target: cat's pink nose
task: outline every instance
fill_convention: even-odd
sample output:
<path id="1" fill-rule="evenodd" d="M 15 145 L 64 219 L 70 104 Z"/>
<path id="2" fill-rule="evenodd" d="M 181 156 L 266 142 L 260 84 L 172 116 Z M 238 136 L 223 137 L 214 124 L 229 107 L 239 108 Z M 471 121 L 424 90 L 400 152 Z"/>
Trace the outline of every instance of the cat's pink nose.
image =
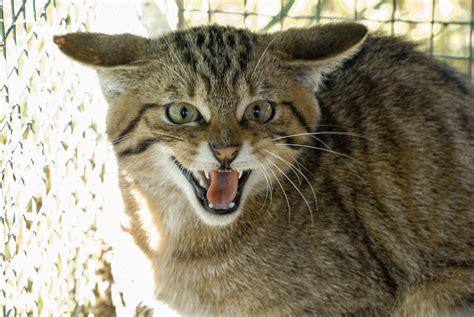
<path id="1" fill-rule="evenodd" d="M 215 144 L 211 144 L 211 148 L 215 156 L 221 163 L 225 162 L 230 163 L 237 155 L 239 151 L 240 147 L 240 146 L 236 145 L 226 146 L 223 147 L 214 145 Z"/>
<path id="2" fill-rule="evenodd" d="M 219 148 L 215 148 L 214 151 L 218 159 L 224 161 L 224 160 L 229 161 L 233 160 L 237 155 L 239 150 L 239 147 L 237 146 L 229 146 L 227 147 Z"/>

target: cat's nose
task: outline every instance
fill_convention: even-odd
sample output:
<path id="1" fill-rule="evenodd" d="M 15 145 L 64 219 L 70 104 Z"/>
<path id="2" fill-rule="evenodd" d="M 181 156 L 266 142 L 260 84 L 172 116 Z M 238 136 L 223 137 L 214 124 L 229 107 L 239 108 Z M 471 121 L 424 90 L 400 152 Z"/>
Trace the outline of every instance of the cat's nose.
<path id="1" fill-rule="evenodd" d="M 218 146 L 220 145 L 214 143 L 210 143 L 210 147 L 216 158 L 224 165 L 228 166 L 228 164 L 234 160 L 238 153 L 240 149 L 240 145 L 238 144 L 227 146 Z"/>

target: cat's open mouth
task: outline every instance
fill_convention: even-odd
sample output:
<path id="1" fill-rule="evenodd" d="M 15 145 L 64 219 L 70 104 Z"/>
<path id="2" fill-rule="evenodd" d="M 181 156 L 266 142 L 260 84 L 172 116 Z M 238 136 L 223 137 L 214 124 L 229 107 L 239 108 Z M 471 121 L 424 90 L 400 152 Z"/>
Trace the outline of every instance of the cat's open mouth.
<path id="1" fill-rule="evenodd" d="M 185 168 L 173 157 L 175 163 L 191 184 L 198 200 L 203 208 L 209 212 L 222 215 L 231 213 L 238 209 L 240 202 L 243 189 L 246 182 L 251 174 L 250 170 L 239 172 L 235 170 L 223 170 L 199 171 L 195 172 Z"/>

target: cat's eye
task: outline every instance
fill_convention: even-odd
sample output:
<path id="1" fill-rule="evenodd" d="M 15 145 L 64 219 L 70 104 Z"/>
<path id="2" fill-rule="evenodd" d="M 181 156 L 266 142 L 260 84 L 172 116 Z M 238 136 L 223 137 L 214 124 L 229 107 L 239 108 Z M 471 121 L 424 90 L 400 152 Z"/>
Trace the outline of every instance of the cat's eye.
<path id="1" fill-rule="evenodd" d="M 167 117 L 172 123 L 177 124 L 182 124 L 191 123 L 197 121 L 201 119 L 201 115 L 199 111 L 193 106 L 187 103 L 175 103 L 177 104 L 172 104 L 167 107 L 166 112 Z"/>
<path id="2" fill-rule="evenodd" d="M 260 123 L 264 123 L 269 121 L 273 118 L 275 110 L 274 108 L 274 104 L 268 101 L 261 100 L 259 101 L 255 101 L 248 105 L 244 113 L 244 119 L 251 121 L 254 121 Z"/>

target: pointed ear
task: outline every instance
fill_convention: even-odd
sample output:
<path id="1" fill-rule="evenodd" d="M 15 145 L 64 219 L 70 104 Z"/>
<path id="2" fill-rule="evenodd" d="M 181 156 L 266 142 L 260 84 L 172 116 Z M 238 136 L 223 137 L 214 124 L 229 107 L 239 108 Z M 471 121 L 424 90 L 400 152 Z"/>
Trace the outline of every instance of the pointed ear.
<path id="1" fill-rule="evenodd" d="M 150 65 L 153 57 L 153 42 L 149 39 L 130 34 L 124 34 L 110 35 L 99 33 L 88 33 L 78 32 L 54 37 L 54 41 L 62 52 L 77 61 L 92 67 L 97 71 L 99 81 L 103 94 L 109 102 L 129 87 L 134 84 L 134 80 L 137 76 L 137 72 L 144 71 L 146 65 Z"/>
<path id="2" fill-rule="evenodd" d="M 272 50 L 277 52 L 296 72 L 297 77 L 310 89 L 316 90 L 320 84 L 323 76 L 328 74 L 336 68 L 344 61 L 350 58 L 359 51 L 368 34 L 367 28 L 361 24 L 353 23 L 339 23 L 335 24 L 327 24 L 305 29 L 292 29 L 272 34 L 267 40 L 270 44 Z"/>
<path id="3" fill-rule="evenodd" d="M 79 32 L 56 36 L 53 39 L 61 51 L 70 57 L 78 61 L 91 66 L 98 66 L 106 67 L 126 65 L 140 60 L 151 54 L 152 50 L 152 43 L 150 39 L 130 34 L 125 34 L 111 35 L 99 33 L 91 33 Z"/>

